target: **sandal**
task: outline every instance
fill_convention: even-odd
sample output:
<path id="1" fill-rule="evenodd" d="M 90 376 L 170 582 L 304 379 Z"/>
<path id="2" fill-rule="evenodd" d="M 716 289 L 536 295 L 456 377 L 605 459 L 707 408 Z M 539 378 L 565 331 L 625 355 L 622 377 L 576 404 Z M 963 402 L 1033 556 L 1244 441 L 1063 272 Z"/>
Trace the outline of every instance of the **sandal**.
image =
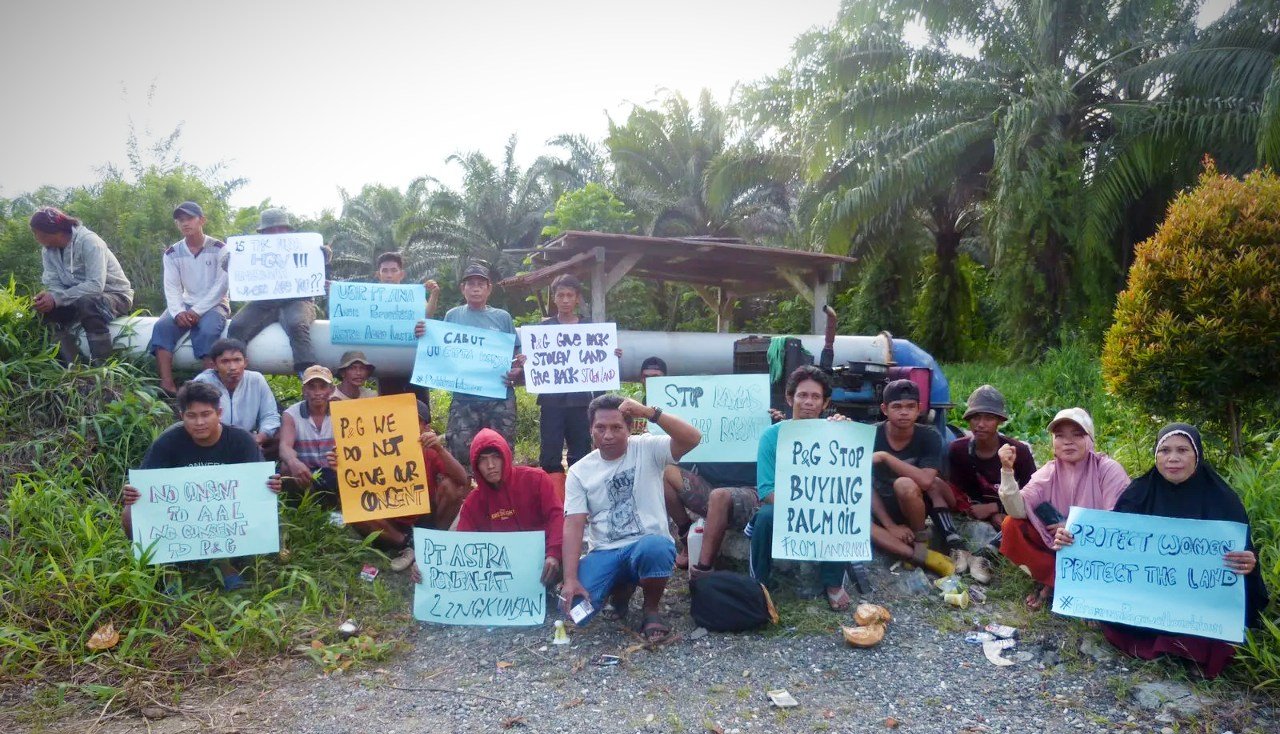
<path id="1" fill-rule="evenodd" d="M 1026 608 L 1030 611 L 1037 611 L 1043 608 L 1046 603 L 1051 603 L 1053 596 L 1053 590 L 1046 586 L 1040 586 L 1036 591 L 1026 597 L 1024 601 Z"/>
<path id="2" fill-rule="evenodd" d="M 847 592 L 842 586 L 838 591 L 834 593 L 830 590 L 826 591 L 829 606 L 832 611 L 841 612 L 848 610 L 851 604 L 851 599 Z"/>
<path id="3" fill-rule="evenodd" d="M 666 640 L 671 635 L 671 628 L 664 623 L 660 615 L 655 613 L 645 615 L 638 631 L 648 644 L 652 645 L 659 644 Z"/>

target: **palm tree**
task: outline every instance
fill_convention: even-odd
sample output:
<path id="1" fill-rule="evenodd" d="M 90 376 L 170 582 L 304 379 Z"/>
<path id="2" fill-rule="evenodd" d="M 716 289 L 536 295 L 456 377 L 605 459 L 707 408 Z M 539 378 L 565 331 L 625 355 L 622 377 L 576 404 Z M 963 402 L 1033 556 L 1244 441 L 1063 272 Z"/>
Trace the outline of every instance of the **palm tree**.
<path id="1" fill-rule="evenodd" d="M 418 181 L 405 193 L 396 188 L 379 185 L 365 185 L 357 196 L 351 196 L 346 190 L 340 189 L 343 204 L 337 231 L 332 239 L 333 253 L 332 267 L 340 277 L 369 277 L 377 257 L 384 252 L 401 251 L 404 240 L 400 231 L 406 222 L 420 215 L 425 210 L 427 187 L 422 181 Z"/>

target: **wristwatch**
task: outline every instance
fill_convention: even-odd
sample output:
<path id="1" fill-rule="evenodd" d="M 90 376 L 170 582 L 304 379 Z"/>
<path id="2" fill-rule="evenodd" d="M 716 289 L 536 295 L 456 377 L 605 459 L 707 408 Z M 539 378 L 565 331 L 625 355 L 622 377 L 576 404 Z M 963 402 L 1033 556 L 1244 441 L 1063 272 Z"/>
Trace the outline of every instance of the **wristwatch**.
<path id="1" fill-rule="evenodd" d="M 663 412 L 661 408 L 657 406 L 653 407 L 653 412 L 652 416 L 648 419 L 650 422 L 657 423 Z"/>

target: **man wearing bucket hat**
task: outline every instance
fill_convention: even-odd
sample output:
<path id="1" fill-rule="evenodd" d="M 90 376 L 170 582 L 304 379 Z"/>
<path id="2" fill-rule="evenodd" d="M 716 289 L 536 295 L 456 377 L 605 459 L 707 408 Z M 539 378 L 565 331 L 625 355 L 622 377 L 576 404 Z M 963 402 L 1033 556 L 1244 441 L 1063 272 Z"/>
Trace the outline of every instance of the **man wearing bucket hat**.
<path id="1" fill-rule="evenodd" d="M 341 358 L 341 362 L 335 372 L 339 380 L 331 398 L 333 400 L 342 400 L 375 397 L 380 393 L 363 385 L 372 376 L 376 369 L 367 359 L 362 351 L 352 350 L 344 353 Z"/>
<path id="2" fill-rule="evenodd" d="M 293 370 L 300 375 L 317 362 L 311 342 L 310 328 L 316 317 L 316 308 L 312 297 L 301 298 L 248 301 L 232 319 L 228 328 L 228 336 L 248 343 L 272 323 L 279 322 L 288 337 L 293 357 Z M 290 217 L 283 209 L 269 208 L 261 211 L 257 232 L 264 235 L 289 233 L 295 231 Z"/>
<path id="3" fill-rule="evenodd" d="M 964 418 L 969 424 L 970 434 L 952 442 L 948 451 L 949 479 L 956 498 L 956 511 L 979 521 L 989 523 L 998 533 L 1006 516 L 1005 509 L 999 498 L 1002 462 L 998 454 L 1003 446 L 1012 446 L 1015 456 L 1013 472 L 1018 486 L 1023 487 L 1037 469 L 1029 445 L 998 432 L 1000 425 L 1008 420 L 1004 396 L 992 385 L 981 385 L 969 396 Z M 970 574 L 980 582 L 990 578 L 985 562 L 976 555 L 968 562 Z M 993 543 L 998 547 L 999 534 Z"/>

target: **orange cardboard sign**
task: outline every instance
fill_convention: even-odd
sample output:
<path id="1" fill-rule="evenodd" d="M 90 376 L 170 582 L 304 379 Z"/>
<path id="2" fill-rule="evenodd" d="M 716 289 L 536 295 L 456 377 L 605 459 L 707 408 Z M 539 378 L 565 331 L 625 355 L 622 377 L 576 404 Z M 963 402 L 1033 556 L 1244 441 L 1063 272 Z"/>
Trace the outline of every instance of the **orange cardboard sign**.
<path id="1" fill-rule="evenodd" d="M 416 399 L 411 393 L 381 397 L 334 401 L 330 405 L 338 461 L 336 467 L 343 518 L 347 523 L 430 513 L 428 481 L 420 446 Z"/>

